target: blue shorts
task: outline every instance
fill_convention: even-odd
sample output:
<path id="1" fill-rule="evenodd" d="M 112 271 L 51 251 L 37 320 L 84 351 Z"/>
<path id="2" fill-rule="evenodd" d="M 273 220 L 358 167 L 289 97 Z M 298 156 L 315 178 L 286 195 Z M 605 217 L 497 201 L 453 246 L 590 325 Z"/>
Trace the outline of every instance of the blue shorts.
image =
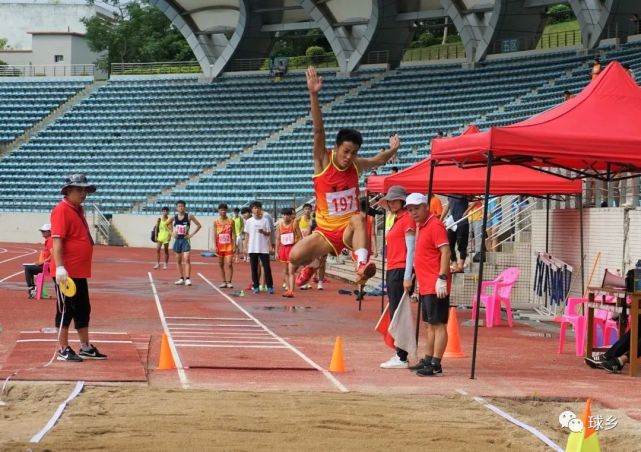
<path id="1" fill-rule="evenodd" d="M 173 251 L 177 253 L 183 253 L 190 252 L 191 248 L 189 240 L 184 238 L 176 238 L 173 245 Z"/>

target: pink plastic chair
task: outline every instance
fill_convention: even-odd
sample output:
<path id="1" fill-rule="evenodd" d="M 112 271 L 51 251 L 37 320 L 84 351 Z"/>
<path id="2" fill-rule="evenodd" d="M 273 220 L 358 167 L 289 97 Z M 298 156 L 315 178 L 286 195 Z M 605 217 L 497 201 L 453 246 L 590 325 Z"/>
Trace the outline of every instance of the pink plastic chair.
<path id="1" fill-rule="evenodd" d="M 494 281 L 482 281 L 480 302 L 486 307 L 486 326 L 490 328 L 501 323 L 501 305 L 505 305 L 509 327 L 513 327 L 513 321 L 510 298 L 512 289 L 518 278 L 521 270 L 517 267 L 510 267 L 503 271 Z M 472 316 L 473 321 L 476 317 L 476 293 L 472 298 L 472 305 L 473 307 Z M 490 289 L 489 293 L 486 292 Z"/>
<path id="2" fill-rule="evenodd" d="M 569 323 L 574 328 L 575 338 L 575 350 L 576 356 L 583 356 L 585 348 L 585 341 L 587 305 L 588 299 L 573 297 L 567 299 L 563 315 L 554 319 L 560 323 L 560 335 L 559 340 L 558 353 L 562 354 L 564 345 L 566 329 Z"/>
<path id="3" fill-rule="evenodd" d="M 612 341 L 610 339 L 612 331 L 616 332 L 617 340 L 619 336 L 619 330 L 617 322 L 612 319 L 612 313 L 606 310 L 596 309 L 594 313 L 594 319 L 593 323 L 594 327 L 594 338 L 597 338 L 596 330 L 599 328 L 602 334 L 602 343 L 597 343 L 596 346 L 604 346 L 611 345 Z"/>
<path id="4" fill-rule="evenodd" d="M 38 300 L 42 299 L 42 294 L 44 283 L 46 277 L 50 276 L 49 265 L 49 261 L 45 261 L 43 264 L 43 271 L 36 276 L 36 299 Z"/>

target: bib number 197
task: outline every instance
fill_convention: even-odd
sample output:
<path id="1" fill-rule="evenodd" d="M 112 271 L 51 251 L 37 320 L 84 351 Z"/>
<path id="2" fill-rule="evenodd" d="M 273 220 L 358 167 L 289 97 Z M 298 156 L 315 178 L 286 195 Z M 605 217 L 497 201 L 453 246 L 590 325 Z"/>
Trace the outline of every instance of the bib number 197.
<path id="1" fill-rule="evenodd" d="M 328 206 L 329 215 L 341 215 L 349 212 L 353 212 L 357 210 L 356 198 L 355 194 L 356 188 L 351 189 L 338 192 L 327 193 L 326 198 Z"/>

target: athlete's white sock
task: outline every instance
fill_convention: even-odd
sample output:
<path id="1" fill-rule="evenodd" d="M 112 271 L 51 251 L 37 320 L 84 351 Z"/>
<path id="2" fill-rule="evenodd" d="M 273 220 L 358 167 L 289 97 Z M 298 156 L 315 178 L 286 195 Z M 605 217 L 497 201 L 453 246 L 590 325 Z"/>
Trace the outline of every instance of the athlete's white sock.
<path id="1" fill-rule="evenodd" d="M 357 264 L 366 263 L 367 263 L 368 259 L 368 250 L 364 248 L 360 248 L 355 250 L 354 253 L 356 256 L 357 260 Z"/>

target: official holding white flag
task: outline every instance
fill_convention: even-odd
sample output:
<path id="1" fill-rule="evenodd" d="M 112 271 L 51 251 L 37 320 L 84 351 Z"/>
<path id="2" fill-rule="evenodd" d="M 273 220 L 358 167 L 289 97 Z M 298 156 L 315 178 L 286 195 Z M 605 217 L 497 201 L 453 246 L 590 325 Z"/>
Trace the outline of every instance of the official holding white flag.
<path id="1" fill-rule="evenodd" d="M 417 365 L 410 367 L 419 376 L 430 376 L 442 373 L 441 359 L 446 348 L 448 338 L 446 329 L 449 313 L 449 293 L 451 285 L 451 280 L 449 264 L 451 253 L 446 230 L 439 218 L 429 212 L 426 195 L 418 193 L 412 193 L 406 199 L 406 207 L 411 217 L 418 225 L 414 266 L 419 287 L 418 291 L 421 303 L 423 320 L 426 324 L 426 355 Z"/>
<path id="2" fill-rule="evenodd" d="M 392 186 L 385 197 L 378 203 L 383 207 L 388 210 L 388 214 L 394 215 L 396 219 L 386 235 L 387 251 L 387 291 L 389 302 L 389 314 L 393 319 L 404 292 L 412 292 L 412 276 L 414 256 L 416 223 L 410 216 L 405 208 L 405 201 L 407 194 L 402 186 Z M 389 331 L 396 343 L 396 354 L 379 366 L 387 369 L 402 368 L 408 368 L 408 348 L 400 346 L 396 336 L 392 333 L 391 326 Z M 412 337 L 411 312 L 409 313 L 410 324 L 407 333 Z M 409 355 L 415 356 L 416 341 L 412 338 L 414 352 Z"/>

